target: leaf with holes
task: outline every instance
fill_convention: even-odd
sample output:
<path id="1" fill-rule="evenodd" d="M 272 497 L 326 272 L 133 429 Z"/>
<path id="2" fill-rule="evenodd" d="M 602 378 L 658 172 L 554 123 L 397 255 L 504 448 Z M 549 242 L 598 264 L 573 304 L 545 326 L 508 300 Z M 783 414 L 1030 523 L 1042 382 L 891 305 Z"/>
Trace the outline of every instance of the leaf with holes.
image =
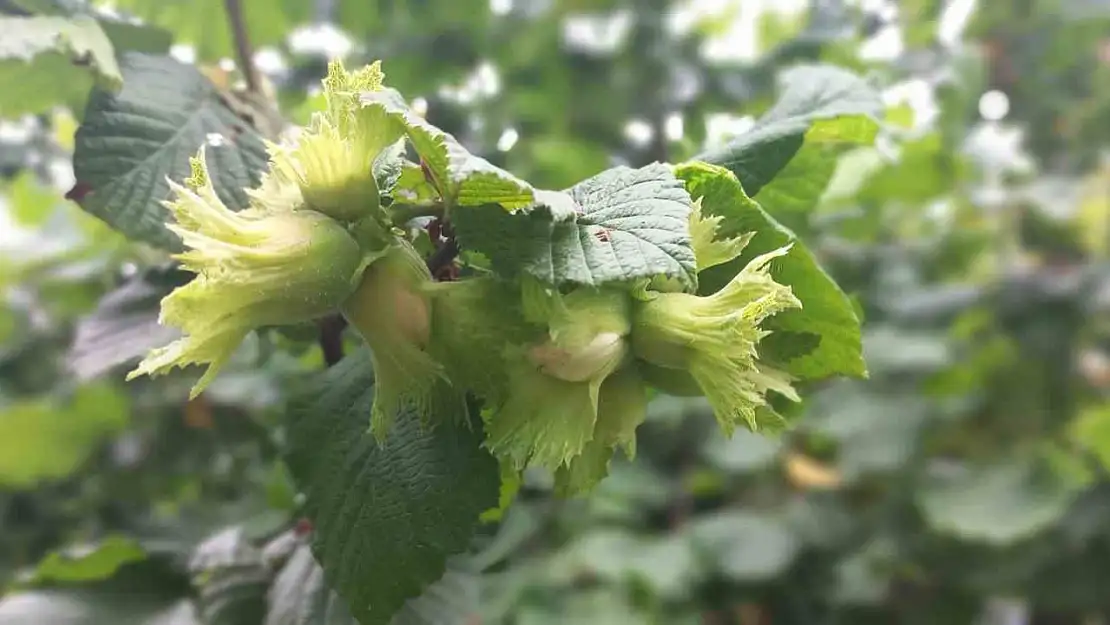
<path id="1" fill-rule="evenodd" d="M 790 286 L 804 306 L 800 309 L 781 312 L 765 324 L 774 332 L 761 343 L 759 355 L 794 375 L 804 378 L 820 378 L 836 375 L 864 376 L 866 369 L 862 354 L 860 323 L 850 300 L 793 233 L 779 224 L 747 196 L 735 176 L 723 168 L 703 163 L 680 165 L 675 172 L 684 180 L 691 196 L 702 199 L 702 211 L 723 217 L 719 237 L 732 237 L 749 232 L 757 233 L 740 258 L 728 263 L 708 268 L 700 274 L 700 291 L 704 294 L 713 293 L 729 281 L 754 257 L 789 244 L 793 245 L 789 254 L 773 262 L 771 272 L 777 281 Z"/>
<path id="2" fill-rule="evenodd" d="M 696 265 L 689 232 L 690 196 L 668 165 L 656 163 L 639 169 L 616 167 L 587 180 L 564 192 L 537 191 L 537 204 L 529 210 L 512 213 L 482 207 L 456 213 L 454 217 L 455 232 L 463 248 L 484 254 L 491 260 L 495 271 L 509 278 L 524 272 L 552 284 L 598 285 L 659 277 L 671 278 L 690 289 L 696 284 Z"/>
<path id="3" fill-rule="evenodd" d="M 231 208 L 243 208 L 248 200 L 244 189 L 255 186 L 269 159 L 261 139 L 252 127 L 227 106 L 217 90 L 196 68 L 165 57 L 128 53 L 120 61 L 125 83 L 120 93 L 96 92 L 90 99 L 82 125 L 77 131 L 73 166 L 78 186 L 70 194 L 82 207 L 132 239 L 173 250 L 180 249 L 180 241 L 164 226 L 169 212 L 160 204 L 170 196 L 166 178 L 181 180 L 190 174 L 188 159 L 207 143 L 206 155 L 218 195 Z"/>
<path id="4" fill-rule="evenodd" d="M 873 141 L 879 129 L 878 119 L 884 108 L 878 92 L 862 78 L 846 70 L 825 65 L 801 65 L 785 71 L 781 77 L 781 93 L 778 101 L 751 129 L 722 147 L 698 155 L 694 160 L 721 165 L 735 174 L 750 197 L 754 197 L 789 165 L 803 147 L 823 151 L 836 144 L 866 144 Z M 773 191 L 789 198 L 791 193 L 811 194 L 813 186 L 807 180 L 810 175 L 822 177 L 815 184 L 823 189 L 832 173 L 832 168 L 822 168 L 811 173 L 793 169 L 791 179 L 796 187 L 785 184 Z M 813 159 L 805 159 L 812 165 Z"/>
<path id="5" fill-rule="evenodd" d="M 90 17 L 33 16 L 29 17 L 0 16 L 0 30 L 4 35 L 0 40 L 0 117 L 12 117 L 43 112 L 60 103 L 79 108 L 94 85 L 109 91 L 119 91 L 123 81 L 111 42 L 98 22 Z"/>
<path id="6" fill-rule="evenodd" d="M 469 420 L 452 415 L 437 415 L 435 427 L 427 428 L 415 414 L 399 415 L 387 439 L 380 445 L 368 431 L 374 388 L 369 353 L 364 349 L 314 377 L 296 393 L 288 412 L 288 467 L 306 498 L 305 510 L 314 523 L 313 552 L 320 561 L 330 586 L 337 591 L 362 625 L 386 625 L 409 599 L 416 597 L 444 574 L 448 557 L 467 550 L 481 513 L 497 504 L 500 471 L 495 460 L 481 448 L 482 436 L 476 424 L 464 425 Z"/>

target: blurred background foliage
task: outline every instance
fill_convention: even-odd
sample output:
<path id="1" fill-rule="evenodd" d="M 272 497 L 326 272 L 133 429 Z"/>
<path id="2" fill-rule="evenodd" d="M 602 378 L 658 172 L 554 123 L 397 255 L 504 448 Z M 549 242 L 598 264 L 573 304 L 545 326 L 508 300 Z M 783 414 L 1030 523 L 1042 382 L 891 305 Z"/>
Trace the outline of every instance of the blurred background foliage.
<path id="1" fill-rule="evenodd" d="M 869 380 L 812 385 L 789 433 L 774 439 L 742 432 L 723 440 L 704 402 L 658 396 L 640 433 L 635 461 L 620 463 L 591 498 L 557 501 L 545 475 L 530 475 L 502 520 L 487 524 L 473 552 L 394 623 L 810 625 L 847 623 L 1089 625 L 1110 623 L 1110 270 L 1110 4 L 1103 0 L 793 0 L 241 0 L 256 67 L 290 121 L 307 120 L 328 57 L 341 56 L 351 65 L 382 58 L 388 81 L 470 149 L 541 186 L 560 189 L 611 165 L 683 160 L 746 130 L 774 100 L 779 73 L 797 63 L 821 61 L 852 68 L 882 90 L 893 124 L 874 147 L 808 144 L 781 176 L 797 178 L 758 196 L 765 209 L 798 232 L 857 303 L 864 319 Z M 204 395 L 188 402 L 185 376 L 122 383 L 128 364 L 168 336 L 156 323 L 158 299 L 184 279 L 158 252 L 127 240 L 76 207 L 88 183 L 74 177 L 75 134 L 90 86 L 113 82 L 113 66 L 91 45 L 76 67 L 65 51 L 23 59 L 19 32 L 0 33 L 0 500 L 0 625 L 313 625 L 353 623 L 323 590 L 312 606 L 296 604 L 297 592 L 321 587 L 320 573 L 297 540 L 312 528 L 296 516 L 299 500 L 280 457 L 285 378 L 322 367 L 315 327 L 259 333 Z M 84 15 L 98 22 L 116 50 L 165 53 L 197 67 L 220 94 L 234 91 L 237 52 L 221 0 L 0 0 L 3 15 Z"/>

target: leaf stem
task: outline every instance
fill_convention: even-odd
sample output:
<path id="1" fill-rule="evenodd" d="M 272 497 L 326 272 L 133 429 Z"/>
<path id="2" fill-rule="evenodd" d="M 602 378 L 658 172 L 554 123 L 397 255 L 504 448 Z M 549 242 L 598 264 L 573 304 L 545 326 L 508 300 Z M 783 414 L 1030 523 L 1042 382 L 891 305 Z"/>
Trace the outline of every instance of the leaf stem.
<path id="1" fill-rule="evenodd" d="M 346 320 L 342 315 L 336 314 L 318 320 L 319 332 L 319 343 L 322 350 L 326 367 L 334 366 L 343 358 L 344 354 L 342 333 L 347 324 Z"/>
<path id="2" fill-rule="evenodd" d="M 454 261 L 461 250 L 450 225 L 441 221 L 433 225 L 438 224 L 438 229 L 446 239 L 428 259 L 426 265 L 435 280 L 451 280 L 458 277 L 452 272 Z"/>
<path id="3" fill-rule="evenodd" d="M 261 81 L 253 61 L 253 53 L 244 18 L 241 0 L 224 0 L 224 4 L 235 45 L 240 68 L 244 75 L 245 81 L 249 92 L 256 94 L 260 93 Z"/>

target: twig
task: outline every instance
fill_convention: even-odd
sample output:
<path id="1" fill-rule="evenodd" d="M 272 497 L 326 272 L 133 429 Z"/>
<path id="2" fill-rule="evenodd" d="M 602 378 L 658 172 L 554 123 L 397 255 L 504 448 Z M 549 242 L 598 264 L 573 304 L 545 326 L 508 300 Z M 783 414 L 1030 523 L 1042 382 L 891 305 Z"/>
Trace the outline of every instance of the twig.
<path id="1" fill-rule="evenodd" d="M 460 251 L 457 241 L 452 235 L 442 246 L 437 249 L 427 261 L 427 265 L 430 272 L 435 278 L 440 279 L 444 272 L 452 266 L 454 260 Z"/>
<path id="2" fill-rule="evenodd" d="M 320 331 L 319 342 L 326 366 L 330 367 L 341 361 L 344 356 L 342 333 L 348 323 L 342 315 L 336 314 L 317 321 Z"/>
<path id="3" fill-rule="evenodd" d="M 261 83 L 256 66 L 254 65 L 252 49 L 245 24 L 241 0 L 224 0 L 224 4 L 236 49 L 240 68 L 244 76 L 249 93 L 259 94 L 261 89 Z"/>

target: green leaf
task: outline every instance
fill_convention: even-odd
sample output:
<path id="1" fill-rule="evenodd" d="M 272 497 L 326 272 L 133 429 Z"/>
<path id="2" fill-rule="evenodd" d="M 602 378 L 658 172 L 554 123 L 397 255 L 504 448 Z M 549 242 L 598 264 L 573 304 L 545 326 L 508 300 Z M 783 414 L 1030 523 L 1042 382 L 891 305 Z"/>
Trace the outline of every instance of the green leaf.
<path id="1" fill-rule="evenodd" d="M 691 196 L 702 199 L 703 213 L 724 217 L 717 236 L 732 237 L 753 231 L 757 233 L 738 260 L 706 269 L 700 275 L 699 292 L 706 294 L 715 292 L 735 276 L 746 263 L 756 256 L 790 244 L 794 245 L 789 254 L 773 262 L 771 273 L 777 281 L 790 286 L 803 305 L 802 309 L 778 313 L 766 325 L 775 332 L 761 343 L 760 357 L 776 363 L 790 373 L 802 378 L 812 379 L 838 375 L 865 376 L 866 369 L 862 354 L 860 324 L 851 301 L 819 264 L 793 232 L 779 224 L 747 196 L 736 177 L 723 168 L 703 163 L 692 163 L 678 166 L 675 173 L 684 180 Z"/>
<path id="2" fill-rule="evenodd" d="M 49 554 L 39 563 L 33 572 L 31 578 L 34 583 L 51 582 L 84 582 L 104 580 L 111 577 L 124 565 L 142 560 L 147 557 L 146 551 L 132 539 L 120 536 L 110 536 L 93 545 L 85 545 L 62 551 L 56 551 Z"/>
<path id="3" fill-rule="evenodd" d="M 0 16 L 0 32 L 6 33 L 0 43 L 0 117 L 11 117 L 31 113 L 40 113 L 60 103 L 79 108 L 93 84 L 107 90 L 119 90 L 123 80 L 110 41 L 96 20 L 85 16 L 71 18 L 47 16 L 23 17 Z"/>
<path id="4" fill-rule="evenodd" d="M 264 625 L 358 625 L 342 599 L 328 587 L 323 570 L 315 560 L 309 547 L 300 547 L 292 556 L 277 578 L 270 592 L 269 607 Z M 475 574 L 456 562 L 451 561 L 443 578 L 433 584 L 419 597 L 408 601 L 398 614 L 390 621 L 390 625 L 465 625 L 477 607 L 478 580 Z"/>
<path id="5" fill-rule="evenodd" d="M 1104 468 L 1110 469 L 1110 405 L 1102 404 L 1086 407 L 1077 414 L 1068 426 L 1068 437 L 1075 445 L 1083 448 L 1090 452 Z"/>
<path id="6" fill-rule="evenodd" d="M 481 252 L 491 260 L 494 270 L 506 277 L 528 274 L 548 283 L 598 286 L 602 284 L 663 276 L 674 279 L 689 288 L 696 284 L 696 264 L 689 234 L 690 197 L 669 166 L 657 163 L 638 169 L 617 167 L 586 180 L 564 192 L 537 192 L 537 205 L 530 209 L 511 213 L 487 207 L 455 212 L 454 218 L 455 233 L 464 249 Z"/>
<path id="7" fill-rule="evenodd" d="M 5 189 L 12 215 L 18 224 L 30 227 L 42 227 L 54 213 L 61 201 L 59 194 L 54 190 L 42 184 L 31 169 L 24 169 Z"/>
<path id="8" fill-rule="evenodd" d="M 434 427 L 423 426 L 415 414 L 398 415 L 389 436 L 380 446 L 368 431 L 374 387 L 368 351 L 362 349 L 309 381 L 296 395 L 290 407 L 288 464 L 292 475 L 306 496 L 305 511 L 315 524 L 313 552 L 323 565 L 328 582 L 344 599 L 361 625 L 386 624 L 403 605 L 443 575 L 448 556 L 465 551 L 477 528 L 480 514 L 498 503 L 499 473 L 497 462 L 481 448 L 482 436 L 474 425 L 455 415 L 437 415 Z"/>
<path id="9" fill-rule="evenodd" d="M 839 157 L 851 148 L 873 144 L 878 126 L 876 121 L 869 117 L 857 116 L 817 121 L 806 134 L 804 144 L 784 168 L 772 179 L 760 188 L 758 196 L 760 202 L 771 214 L 780 215 L 786 213 L 806 213 L 817 208 L 836 171 Z"/>
<path id="10" fill-rule="evenodd" d="M 935 480 L 918 491 L 917 501 L 928 523 L 936 531 L 954 535 L 962 539 L 1000 545 L 1006 545 L 1035 535 L 1051 526 L 1064 517 L 1077 494 L 1074 489 L 1038 473 L 1030 462 L 1013 461 Z"/>
<path id="11" fill-rule="evenodd" d="M 188 282 L 194 276 L 176 268 L 154 268 L 132 278 L 103 297 L 95 310 L 78 321 L 67 364 L 70 370 L 80 379 L 89 380 L 104 374 L 117 366 L 137 360 L 151 349 L 167 344 L 181 335 L 175 328 L 162 325 L 158 322 L 159 302 L 175 288 Z"/>
<path id="12" fill-rule="evenodd" d="M 735 174 L 749 195 L 753 198 L 784 169 L 805 145 L 868 143 L 874 140 L 879 127 L 878 120 L 884 109 L 879 93 L 859 76 L 839 68 L 822 65 L 800 65 L 785 71 L 781 77 L 781 93 L 778 101 L 751 129 L 722 148 L 705 152 L 693 159 L 723 166 Z M 787 181 L 776 193 L 807 195 L 818 185 L 823 191 L 833 170 L 829 168 L 810 174 L 801 168 L 792 172 L 793 185 L 810 185 L 810 188 L 794 187 Z M 811 174 L 818 181 L 812 183 L 804 182 Z"/>
<path id="13" fill-rule="evenodd" d="M 395 90 L 385 89 L 363 94 L 361 100 L 364 106 L 379 106 L 403 125 L 410 142 L 422 161 L 422 175 L 428 184 L 436 190 L 447 206 L 476 206 L 496 204 L 510 210 L 527 207 L 535 201 L 534 189 L 526 182 L 466 150 L 452 135 L 437 128 L 409 109 Z M 410 174 L 403 187 L 420 195 L 417 179 Z"/>
<path id="14" fill-rule="evenodd" d="M 686 530 L 699 553 L 711 562 L 726 578 L 740 582 L 757 582 L 773 579 L 785 573 L 800 551 L 801 543 L 781 519 L 748 512 L 732 511 L 699 518 Z"/>
<path id="15" fill-rule="evenodd" d="M 115 8 L 135 15 L 150 23 L 172 31 L 176 41 L 194 46 L 198 59 L 214 62 L 226 57 L 235 58 L 235 50 L 223 0 L 115 0 L 113 4 Z M 254 46 L 269 46 L 281 43 L 298 24 L 309 22 L 312 17 L 312 5 L 300 0 L 243 0 L 242 4 L 246 29 Z"/>
<path id="16" fill-rule="evenodd" d="M 32 400 L 0 407 L 0 486 L 19 488 L 30 488 L 42 481 L 65 478 L 78 469 L 101 443 L 105 437 L 122 429 L 128 423 L 130 412 L 126 397 L 108 386 L 86 386 L 77 390 L 65 405 L 48 399 Z"/>
<path id="17" fill-rule="evenodd" d="M 260 136 L 226 104 L 214 86 L 195 68 L 168 58 L 128 52 L 121 61 L 126 86 L 118 93 L 94 92 L 75 140 L 74 167 L 77 185 L 71 194 L 84 208 L 130 238 L 171 250 L 180 250 L 180 241 L 164 226 L 169 212 L 159 203 L 170 196 L 166 178 L 181 180 L 190 174 L 188 159 L 207 143 L 206 156 L 218 195 L 230 208 L 242 208 L 249 202 L 244 189 L 257 185 L 262 170 L 267 166 L 268 157 Z"/>

